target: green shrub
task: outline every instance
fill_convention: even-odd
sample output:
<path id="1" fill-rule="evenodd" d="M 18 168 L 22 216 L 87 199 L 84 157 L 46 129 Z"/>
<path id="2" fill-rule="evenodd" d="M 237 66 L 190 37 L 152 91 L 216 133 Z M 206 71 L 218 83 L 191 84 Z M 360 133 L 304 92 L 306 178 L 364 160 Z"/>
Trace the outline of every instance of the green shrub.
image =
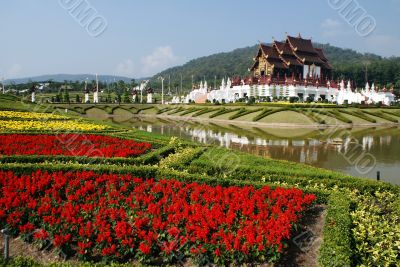
<path id="1" fill-rule="evenodd" d="M 179 107 L 175 109 L 168 113 L 167 114 L 167 115 L 171 115 L 181 112 L 185 110 L 183 107 Z"/>
<path id="2" fill-rule="evenodd" d="M 360 111 L 352 111 L 344 109 L 340 109 L 339 112 L 343 113 L 357 117 L 358 117 L 364 120 L 368 121 L 372 123 L 376 123 L 376 120 L 373 118 L 369 117 Z"/>
<path id="3" fill-rule="evenodd" d="M 297 112 L 306 116 L 310 118 L 311 120 L 320 124 L 325 124 L 325 120 L 321 119 L 320 117 L 315 114 L 314 114 L 312 109 L 290 109 L 293 111 Z"/>
<path id="4" fill-rule="evenodd" d="M 240 110 L 238 109 L 240 108 L 231 109 L 227 108 L 223 108 L 221 109 L 215 113 L 211 114 L 210 114 L 209 118 L 212 118 L 223 115 L 224 114 L 236 111 Z"/>
<path id="5" fill-rule="evenodd" d="M 243 108 L 241 108 L 238 112 L 232 115 L 227 119 L 232 120 L 233 120 L 240 117 L 247 115 L 252 113 L 261 111 L 263 109 L 255 109 L 247 110 Z"/>
<path id="6" fill-rule="evenodd" d="M 356 262 L 365 266 L 399 266 L 400 262 L 400 253 L 399 249 L 400 241 L 400 220 L 398 207 L 399 195 L 388 191 L 378 191 L 373 194 L 353 194 L 356 204 L 355 210 L 351 214 L 352 221 L 354 226 L 352 230 L 355 242 Z"/>
<path id="7" fill-rule="evenodd" d="M 209 108 L 205 108 L 203 109 L 202 109 L 193 114 L 192 117 L 197 117 L 201 115 L 215 111 L 217 109 Z"/>
<path id="8" fill-rule="evenodd" d="M 343 194 L 335 193 L 330 196 L 328 200 L 328 208 L 323 231 L 323 242 L 320 248 L 318 260 L 320 266 L 325 266 L 329 267 L 334 266 L 352 266 L 351 230 L 350 205 L 351 203 L 349 197 Z"/>
<path id="9" fill-rule="evenodd" d="M 273 114 L 276 113 L 287 110 L 289 110 L 289 108 L 283 108 L 271 109 L 267 109 L 267 108 L 265 109 L 259 114 L 255 117 L 254 116 L 253 121 L 258 121 L 265 117 Z"/>
<path id="10" fill-rule="evenodd" d="M 369 115 L 379 117 L 386 120 L 396 123 L 398 123 L 398 120 L 390 116 L 389 116 L 382 112 L 372 112 L 364 110 L 363 111 L 363 112 Z"/>
<path id="11" fill-rule="evenodd" d="M 170 111 L 174 108 L 168 107 L 164 108 L 162 108 L 157 110 L 156 114 L 162 114 L 166 112 Z"/>
<path id="12" fill-rule="evenodd" d="M 181 116 L 187 115 L 194 112 L 200 110 L 197 108 L 191 107 L 193 108 L 190 108 L 179 114 Z"/>

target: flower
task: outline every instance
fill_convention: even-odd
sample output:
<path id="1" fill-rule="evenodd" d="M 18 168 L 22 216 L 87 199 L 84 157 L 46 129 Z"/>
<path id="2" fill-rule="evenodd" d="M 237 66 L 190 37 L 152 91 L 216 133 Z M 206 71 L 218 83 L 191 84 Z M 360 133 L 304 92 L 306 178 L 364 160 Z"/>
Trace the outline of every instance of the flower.
<path id="1" fill-rule="evenodd" d="M 51 135 L 43 134 L 39 135 L 17 134 L 7 134 L 5 135 L 0 135 L 0 155 L 56 155 L 75 156 L 98 157 L 127 157 L 141 155 L 151 148 L 151 144 L 144 142 L 137 142 L 133 140 L 122 139 L 108 136 L 79 134 L 67 134 Z"/>
<path id="2" fill-rule="evenodd" d="M 274 257 L 281 253 L 290 235 L 293 226 L 299 219 L 303 211 L 315 201 L 315 195 L 304 194 L 301 190 L 280 188 L 272 189 L 267 186 L 257 189 L 251 186 L 238 187 L 234 186 L 225 187 L 194 183 L 186 183 L 173 180 L 163 180 L 145 179 L 127 174 L 98 173 L 93 171 L 65 171 L 50 172 L 38 170 L 29 174 L 22 174 L 0 170 L 0 211 L 0 215 L 15 232 L 28 233 L 38 229 L 34 234 L 34 238 L 40 240 L 51 240 L 55 247 L 71 249 L 82 255 L 129 258 L 139 252 L 141 257 L 153 258 L 162 255 L 174 255 L 174 251 L 180 251 L 187 255 L 194 256 L 198 254 L 211 255 L 228 260 L 238 254 L 256 260 Z"/>

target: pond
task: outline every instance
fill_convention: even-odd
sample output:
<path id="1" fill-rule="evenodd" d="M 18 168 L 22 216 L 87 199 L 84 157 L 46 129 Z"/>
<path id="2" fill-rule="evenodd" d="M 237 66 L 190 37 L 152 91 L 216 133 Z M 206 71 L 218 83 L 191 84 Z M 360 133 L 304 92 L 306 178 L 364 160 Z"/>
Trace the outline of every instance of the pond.
<path id="1" fill-rule="evenodd" d="M 109 119 L 113 122 L 154 133 L 178 137 L 209 144 L 214 144 L 228 148 L 240 150 L 267 158 L 280 159 L 308 164 L 314 166 L 342 172 L 355 176 L 373 179 L 377 179 L 377 172 L 380 172 L 380 179 L 395 184 L 400 184 L 400 127 L 380 128 L 330 128 L 324 129 L 302 128 L 263 128 L 231 124 L 223 125 L 210 122 L 205 124 L 192 121 L 180 121 L 152 118 L 132 118 L 114 117 Z"/>

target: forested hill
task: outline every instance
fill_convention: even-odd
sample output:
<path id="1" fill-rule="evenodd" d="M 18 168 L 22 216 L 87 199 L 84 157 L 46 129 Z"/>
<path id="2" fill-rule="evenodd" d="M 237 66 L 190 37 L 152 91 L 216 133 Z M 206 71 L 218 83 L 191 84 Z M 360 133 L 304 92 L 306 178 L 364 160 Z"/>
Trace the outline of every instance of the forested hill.
<path id="1" fill-rule="evenodd" d="M 335 68 L 334 73 L 334 79 L 345 77 L 354 80 L 357 86 L 363 86 L 365 78 L 365 65 L 367 65 L 368 73 L 368 80 L 373 81 L 379 85 L 383 85 L 390 86 L 393 81 L 396 88 L 400 88 L 400 57 L 383 58 L 383 57 L 369 53 L 363 54 L 350 49 L 345 49 L 326 44 L 313 44 L 317 47 L 322 47 L 327 57 Z M 238 75 L 243 76 L 249 74 L 248 69 L 252 64 L 252 59 L 256 54 L 258 45 L 236 49 L 230 52 L 220 53 L 194 59 L 181 66 L 170 68 L 154 76 L 154 79 L 160 75 L 167 77 L 170 75 L 173 88 L 180 86 L 181 74 L 183 81 L 183 87 L 186 88 L 191 84 L 191 77 L 194 76 L 195 82 L 205 77 L 209 83 L 213 84 L 215 75 L 219 84 L 221 77 Z"/>

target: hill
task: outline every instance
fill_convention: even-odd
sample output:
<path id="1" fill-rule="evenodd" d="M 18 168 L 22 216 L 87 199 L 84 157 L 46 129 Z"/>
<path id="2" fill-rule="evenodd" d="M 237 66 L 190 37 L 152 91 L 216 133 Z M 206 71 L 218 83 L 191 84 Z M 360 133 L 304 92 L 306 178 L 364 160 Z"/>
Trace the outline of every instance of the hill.
<path id="1" fill-rule="evenodd" d="M 13 83 L 18 84 L 22 84 L 30 82 L 37 82 L 50 81 L 50 80 L 55 82 L 74 81 L 84 81 L 87 77 L 89 81 L 95 80 L 95 74 L 53 74 L 51 75 L 44 75 L 15 79 L 9 79 L 4 81 L 6 85 L 9 84 Z M 125 77 L 121 76 L 107 75 L 98 75 L 98 78 L 100 82 L 107 82 L 123 80 L 125 82 L 130 82 L 132 78 Z"/>
<path id="2" fill-rule="evenodd" d="M 327 57 L 335 68 L 334 75 L 334 79 L 349 78 L 355 81 L 357 86 L 363 86 L 365 82 L 365 67 L 367 64 L 368 74 L 368 80 L 373 81 L 378 85 L 382 85 L 391 86 L 391 82 L 395 83 L 396 88 L 400 88 L 400 57 L 385 58 L 371 53 L 360 53 L 354 50 L 336 47 L 329 44 L 324 44 L 314 43 L 314 46 L 323 48 Z M 179 88 L 180 84 L 181 74 L 183 81 L 183 88 L 190 88 L 192 74 L 196 83 L 205 77 L 209 83 L 214 84 L 215 76 L 218 84 L 221 78 L 227 76 L 242 76 L 249 75 L 248 69 L 252 63 L 252 59 L 255 55 L 257 51 L 258 45 L 236 49 L 230 52 L 219 53 L 191 60 L 183 65 L 170 68 L 154 76 L 154 79 L 160 75 L 167 77 L 170 75 L 172 88 Z"/>

